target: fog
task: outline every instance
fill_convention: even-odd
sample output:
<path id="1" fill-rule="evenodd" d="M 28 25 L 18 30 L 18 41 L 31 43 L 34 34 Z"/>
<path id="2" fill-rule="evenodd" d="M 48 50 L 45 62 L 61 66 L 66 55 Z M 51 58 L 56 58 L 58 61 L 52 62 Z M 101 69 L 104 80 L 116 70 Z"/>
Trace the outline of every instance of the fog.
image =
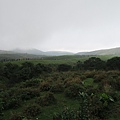
<path id="1" fill-rule="evenodd" d="M 74 52 L 87 51 L 102 49 L 109 48 L 120 47 L 120 0 L 0 0 L 0 49 L 5 50 L 9 50 L 17 48 L 28 49 L 34 48 L 45 51 L 57 50 Z"/>

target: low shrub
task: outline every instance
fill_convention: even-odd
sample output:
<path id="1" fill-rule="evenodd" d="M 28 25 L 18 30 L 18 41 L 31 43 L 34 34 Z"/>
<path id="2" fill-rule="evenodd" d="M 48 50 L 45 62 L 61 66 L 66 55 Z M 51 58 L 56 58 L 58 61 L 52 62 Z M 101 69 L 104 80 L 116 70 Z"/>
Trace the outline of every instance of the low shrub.
<path id="1" fill-rule="evenodd" d="M 23 82 L 21 87 L 23 88 L 32 87 L 38 87 L 40 84 L 41 80 L 37 79 L 30 79 L 32 80 L 28 80 L 24 82 Z"/>
<path id="2" fill-rule="evenodd" d="M 78 84 L 72 84 L 72 85 L 66 88 L 64 94 L 65 92 L 65 96 L 71 98 L 77 98 L 79 93 L 80 92 L 84 91 L 84 87 Z"/>
<path id="3" fill-rule="evenodd" d="M 109 94 L 115 101 L 119 101 L 120 99 L 120 93 L 116 91 L 117 92 L 111 91 L 113 92 L 109 92 Z"/>
<path id="4" fill-rule="evenodd" d="M 24 115 L 23 117 L 22 113 L 12 113 L 12 115 L 11 115 L 9 120 L 23 120 L 24 119 Z"/>
<path id="5" fill-rule="evenodd" d="M 116 78 L 112 78 L 109 82 L 109 83 L 115 90 L 120 91 L 120 77 Z"/>
<path id="6" fill-rule="evenodd" d="M 47 82 L 41 82 L 40 86 L 40 90 L 43 91 L 49 91 L 51 87 L 49 83 Z"/>
<path id="7" fill-rule="evenodd" d="M 76 111 L 69 109 L 71 108 L 66 107 L 61 113 L 55 114 L 53 116 L 53 120 L 77 120 L 76 117 Z"/>
<path id="8" fill-rule="evenodd" d="M 86 88 L 86 93 L 87 91 L 88 95 L 94 94 L 98 94 L 99 90 L 98 88 L 93 88 L 95 87 L 91 86 Z"/>
<path id="9" fill-rule="evenodd" d="M 4 107 L 6 108 L 4 109 L 13 109 L 17 108 L 21 106 L 21 100 L 20 99 L 16 97 L 11 97 L 13 98 L 8 99 Z"/>
<path id="10" fill-rule="evenodd" d="M 51 92 L 56 93 L 60 93 L 64 91 L 64 87 L 63 84 L 59 84 L 61 83 L 54 85 L 53 85 L 50 90 Z"/>
<path id="11" fill-rule="evenodd" d="M 59 64 L 57 70 L 60 72 L 65 72 L 71 70 L 72 66 L 67 64 Z"/>
<path id="12" fill-rule="evenodd" d="M 67 78 L 64 82 L 65 87 L 68 87 L 72 85 L 73 84 L 82 84 L 82 81 L 80 77 L 76 77 L 72 78 Z"/>
<path id="13" fill-rule="evenodd" d="M 52 104 L 56 104 L 57 101 L 56 98 L 55 98 L 53 93 L 49 92 L 45 95 L 46 96 L 40 97 L 36 100 L 36 103 L 40 105 L 41 106 L 48 106 Z"/>
<path id="14" fill-rule="evenodd" d="M 88 87 L 92 86 L 93 88 L 93 84 L 94 80 L 93 78 L 88 78 L 83 81 L 82 80 L 82 84 L 86 87 Z"/>
<path id="15" fill-rule="evenodd" d="M 86 78 L 86 76 L 84 75 L 82 75 L 80 76 L 81 80 L 85 80 Z"/>
<path id="16" fill-rule="evenodd" d="M 105 93 L 103 93 L 99 95 L 95 95 L 91 96 L 91 100 L 90 104 L 91 102 L 90 108 L 90 112 L 91 116 L 95 117 L 96 116 L 98 118 L 103 120 L 104 119 L 107 117 L 109 110 L 112 110 L 110 109 L 112 104 L 114 104 L 114 99 L 109 95 Z"/>
<path id="17" fill-rule="evenodd" d="M 1 98 L 0 101 L 0 120 L 4 119 L 3 118 L 4 113 L 3 115 L 4 106 L 3 108 L 3 102 Z"/>
<path id="18" fill-rule="evenodd" d="M 101 73 L 97 73 L 94 77 L 94 82 L 98 83 L 107 78 L 107 76 L 105 72 L 99 72 Z"/>
<path id="19" fill-rule="evenodd" d="M 33 104 L 26 106 L 23 111 L 23 115 L 24 113 L 26 117 L 29 118 L 34 117 L 38 115 L 42 112 L 41 107 L 37 104 Z"/>
<path id="20" fill-rule="evenodd" d="M 40 95 L 40 90 L 39 89 L 25 88 L 21 88 L 23 89 L 19 89 L 16 94 L 21 100 L 29 100 L 35 97 L 41 96 Z"/>
<path id="21" fill-rule="evenodd" d="M 14 93 L 15 91 L 11 89 L 12 90 L 8 90 L 0 93 L 0 98 L 2 98 L 3 106 L 5 111 L 6 110 L 16 108 L 18 108 L 21 104 L 21 100 L 18 96 L 14 95 Z M 17 90 L 16 88 L 15 90 Z"/>
<path id="22" fill-rule="evenodd" d="M 107 74 L 107 76 L 112 76 L 110 77 L 115 78 L 120 75 L 120 72 L 117 70 L 111 70 L 106 72 Z"/>
<path id="23" fill-rule="evenodd" d="M 87 71 L 83 74 L 87 77 L 85 78 L 93 78 L 96 73 L 96 71 L 92 70 L 94 71 Z"/>

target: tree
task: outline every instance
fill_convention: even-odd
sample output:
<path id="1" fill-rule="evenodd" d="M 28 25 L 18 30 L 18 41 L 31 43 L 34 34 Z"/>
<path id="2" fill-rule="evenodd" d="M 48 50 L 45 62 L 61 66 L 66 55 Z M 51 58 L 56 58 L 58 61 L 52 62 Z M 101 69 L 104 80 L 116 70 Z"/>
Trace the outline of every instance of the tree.
<path id="1" fill-rule="evenodd" d="M 83 63 L 81 61 L 77 61 L 76 66 L 77 71 L 78 70 L 82 70 L 83 68 Z"/>
<path id="2" fill-rule="evenodd" d="M 44 65 L 40 63 L 39 63 L 35 65 L 35 70 L 34 68 L 35 72 L 35 75 L 38 76 L 38 75 L 43 73 L 44 72 L 50 73 L 52 70 L 49 66 Z"/>
<path id="3" fill-rule="evenodd" d="M 4 71 L 3 76 L 7 78 L 9 81 L 9 83 L 13 83 L 17 82 L 18 78 L 19 68 L 20 68 L 17 64 L 7 63 L 6 63 L 3 68 Z"/>
<path id="4" fill-rule="evenodd" d="M 57 66 L 59 67 L 56 69 L 60 72 L 61 71 L 66 72 L 64 71 L 68 71 L 72 68 L 71 65 L 65 64 L 61 64 Z"/>
<path id="5" fill-rule="evenodd" d="M 120 70 L 120 57 L 114 57 L 112 58 L 107 60 L 107 68 L 111 70 Z"/>
<path id="6" fill-rule="evenodd" d="M 23 75 L 25 79 L 29 79 L 33 77 L 34 75 L 34 64 L 30 62 L 25 62 L 23 63 L 22 64 L 21 69 L 22 75 Z M 26 77 L 25 78 L 25 76 L 26 76 Z"/>
<path id="7" fill-rule="evenodd" d="M 84 68 L 90 70 L 98 70 L 105 69 L 105 65 L 106 65 L 105 61 L 102 61 L 100 58 L 92 57 L 90 58 L 84 62 Z"/>

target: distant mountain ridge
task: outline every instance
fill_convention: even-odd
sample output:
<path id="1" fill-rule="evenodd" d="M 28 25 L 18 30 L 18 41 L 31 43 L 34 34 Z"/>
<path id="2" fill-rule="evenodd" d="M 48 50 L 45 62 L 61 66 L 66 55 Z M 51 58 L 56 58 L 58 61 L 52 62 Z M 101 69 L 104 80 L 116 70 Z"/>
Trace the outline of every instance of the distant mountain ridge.
<path id="1" fill-rule="evenodd" d="M 119 55 L 120 57 L 120 47 L 116 47 L 118 48 L 106 49 L 98 50 L 87 52 L 81 52 L 75 53 L 63 51 L 49 51 L 45 52 L 37 49 L 16 49 L 9 51 L 4 50 L 0 50 L 0 54 L 26 54 L 27 56 L 27 54 L 39 56 L 55 56 L 70 55 L 114 55 L 112 56 Z"/>
<path id="2" fill-rule="evenodd" d="M 37 49 L 16 49 L 12 50 L 13 52 L 18 53 L 24 53 L 29 54 L 40 55 L 44 55 L 44 52 Z"/>
<path id="3" fill-rule="evenodd" d="M 14 54 L 14 52 L 12 51 L 0 50 L 0 54 Z"/>
<path id="4" fill-rule="evenodd" d="M 51 56 L 55 56 L 68 55 L 72 55 L 75 53 L 63 51 L 49 51 L 45 52 L 37 49 L 25 49 L 27 50 L 23 49 L 14 49 L 13 52 L 18 53 L 24 53 L 38 55 L 42 55 Z"/>
<path id="5" fill-rule="evenodd" d="M 120 55 L 120 47 L 118 47 L 116 48 L 106 49 L 98 50 L 87 52 L 79 52 L 75 54 L 79 55 Z"/>

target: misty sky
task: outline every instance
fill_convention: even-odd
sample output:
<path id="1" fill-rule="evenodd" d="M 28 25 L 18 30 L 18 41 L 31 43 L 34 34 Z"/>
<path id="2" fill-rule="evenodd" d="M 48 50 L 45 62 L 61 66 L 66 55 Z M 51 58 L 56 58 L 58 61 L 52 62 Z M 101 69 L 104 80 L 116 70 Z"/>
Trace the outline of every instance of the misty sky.
<path id="1" fill-rule="evenodd" d="M 0 49 L 7 50 L 18 48 L 22 48 L 27 49 L 34 48 L 45 51 L 57 50 L 77 52 L 84 51 L 88 51 L 102 49 L 107 48 L 120 47 L 120 0 L 0 0 Z"/>

